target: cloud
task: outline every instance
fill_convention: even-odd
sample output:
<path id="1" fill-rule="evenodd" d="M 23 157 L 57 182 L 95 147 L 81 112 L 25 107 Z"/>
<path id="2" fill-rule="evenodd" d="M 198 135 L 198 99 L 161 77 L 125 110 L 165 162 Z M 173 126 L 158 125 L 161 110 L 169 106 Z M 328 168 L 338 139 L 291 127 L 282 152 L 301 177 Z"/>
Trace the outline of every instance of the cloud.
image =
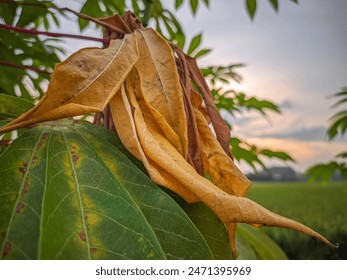
<path id="1" fill-rule="evenodd" d="M 276 151 L 284 151 L 294 158 L 295 163 L 286 163 L 299 172 L 304 172 L 309 167 L 317 163 L 325 163 L 331 160 L 339 153 L 340 153 L 346 149 L 346 144 L 341 142 L 312 141 L 306 141 L 294 139 L 265 138 L 264 138 L 249 138 L 248 142 L 256 145 L 260 148 L 265 149 L 267 148 Z M 276 159 L 264 159 L 266 166 L 283 166 L 284 162 Z M 246 173 L 253 171 L 245 162 L 238 163 L 238 164 L 242 171 Z"/>
<path id="2" fill-rule="evenodd" d="M 260 135 L 263 137 L 269 138 L 292 139 L 302 140 L 306 141 L 317 140 L 327 140 L 326 127 L 322 126 L 314 126 L 310 127 L 303 127 L 292 131 L 286 132 L 277 132 Z"/>
<path id="3" fill-rule="evenodd" d="M 279 106 L 281 110 L 284 109 L 293 109 L 294 106 L 292 101 L 288 99 L 286 99 L 282 101 L 279 105 Z"/>

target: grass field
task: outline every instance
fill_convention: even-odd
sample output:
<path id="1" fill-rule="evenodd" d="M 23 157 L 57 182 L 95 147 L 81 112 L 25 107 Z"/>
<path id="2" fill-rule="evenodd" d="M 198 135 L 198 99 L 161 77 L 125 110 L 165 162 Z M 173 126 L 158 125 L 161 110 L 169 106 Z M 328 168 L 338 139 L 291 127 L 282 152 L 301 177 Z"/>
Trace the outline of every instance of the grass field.
<path id="1" fill-rule="evenodd" d="M 342 259 L 347 260 L 347 182 L 323 184 L 300 182 L 294 183 L 270 182 L 268 183 L 254 183 L 250 189 L 247 197 L 257 202 L 272 211 L 305 224 L 323 235 L 333 243 L 339 243 L 339 249 L 332 249 L 320 241 L 301 233 L 285 229 L 275 228 L 263 228 L 283 249 L 290 259 Z"/>

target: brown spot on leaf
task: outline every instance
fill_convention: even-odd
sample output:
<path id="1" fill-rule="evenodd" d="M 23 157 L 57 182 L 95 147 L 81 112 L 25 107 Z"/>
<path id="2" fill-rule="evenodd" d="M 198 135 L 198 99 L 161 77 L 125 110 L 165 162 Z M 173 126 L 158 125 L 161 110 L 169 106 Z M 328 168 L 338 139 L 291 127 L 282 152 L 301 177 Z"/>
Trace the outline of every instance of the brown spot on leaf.
<path id="1" fill-rule="evenodd" d="M 80 239 L 85 242 L 86 240 L 86 236 L 84 231 L 80 231 L 78 234 Z"/>
<path id="2" fill-rule="evenodd" d="M 23 167 L 21 167 L 18 169 L 20 173 L 22 173 L 24 176 L 27 171 L 27 168 L 28 164 L 24 162 L 23 163 Z"/>
<path id="3" fill-rule="evenodd" d="M 21 167 L 20 169 L 19 167 L 19 172 L 23 174 L 24 176 L 27 170 L 26 168 Z"/>
<path id="4" fill-rule="evenodd" d="M 22 195 L 24 195 L 28 192 L 29 180 L 27 177 L 24 183 L 24 185 L 22 191 Z"/>
<path id="5" fill-rule="evenodd" d="M 21 202 L 19 202 L 16 209 L 16 213 L 20 213 L 20 211 L 24 208 L 24 204 Z"/>
<path id="6" fill-rule="evenodd" d="M 41 139 L 38 144 L 38 149 L 40 149 L 43 145 L 44 142 L 48 135 L 48 133 L 44 133 L 41 138 Z"/>
<path id="7" fill-rule="evenodd" d="M 38 158 L 36 155 L 35 155 L 32 160 L 33 165 L 35 162 L 36 164 L 36 162 Z"/>
<path id="8" fill-rule="evenodd" d="M 12 246 L 11 243 L 7 242 L 5 243 L 7 244 L 5 244 L 2 256 L 4 257 L 8 255 L 11 250 Z"/>
<path id="9" fill-rule="evenodd" d="M 74 154 L 72 157 L 74 163 L 78 163 L 77 162 L 79 158 L 78 156 Z"/>
<path id="10" fill-rule="evenodd" d="M 91 254 L 95 254 L 97 250 L 96 248 L 91 248 L 90 250 Z"/>

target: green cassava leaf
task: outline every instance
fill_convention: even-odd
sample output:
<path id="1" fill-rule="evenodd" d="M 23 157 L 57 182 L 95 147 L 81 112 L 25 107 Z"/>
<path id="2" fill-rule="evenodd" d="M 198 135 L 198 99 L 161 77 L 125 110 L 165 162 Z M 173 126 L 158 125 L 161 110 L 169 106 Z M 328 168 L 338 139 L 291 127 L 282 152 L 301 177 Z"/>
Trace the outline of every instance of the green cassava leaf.
<path id="1" fill-rule="evenodd" d="M 22 98 L 21 98 L 0 93 L 0 118 L 15 118 L 19 116 L 33 107 L 35 105 L 31 102 Z"/>
<path id="2" fill-rule="evenodd" d="M 198 0 L 190 0 L 190 5 L 193 15 L 195 15 L 197 11 L 199 2 Z"/>
<path id="3" fill-rule="evenodd" d="M 342 171 L 347 169 L 345 165 L 342 162 L 342 164 L 335 161 L 330 161 L 332 162 L 324 163 L 320 163 L 310 167 L 306 172 L 310 177 L 311 182 L 315 181 L 319 181 L 328 182 L 333 176 L 336 172 L 341 170 Z"/>
<path id="4" fill-rule="evenodd" d="M 204 236 L 216 260 L 222 260 L 233 259 L 229 243 L 228 234 L 224 225 L 212 211 L 207 206 L 202 203 L 197 203 L 189 204 L 177 195 L 167 190 L 164 190 L 170 194 L 187 214 Z M 273 241 L 261 230 L 250 226 L 246 224 L 238 224 L 236 239 L 238 259 L 244 260 L 261 259 L 287 259 L 285 254 L 274 241 Z"/>
<path id="5" fill-rule="evenodd" d="M 166 191 L 171 195 L 187 214 L 197 227 L 203 235 L 211 250 L 216 260 L 221 260 L 232 259 L 232 254 L 229 242 L 228 234 L 224 225 L 212 211 L 206 205 L 202 203 L 198 203 L 188 204 L 181 198 L 176 194 Z"/>
<path id="6" fill-rule="evenodd" d="M 274 9 L 276 11 L 278 11 L 278 0 L 269 0 L 270 4 Z"/>
<path id="7" fill-rule="evenodd" d="M 4 4 L 0 5 L 0 18 L 2 18 L 5 22 L 7 24 L 12 25 L 15 17 L 16 16 L 17 6 L 14 0 L 10 0 L 7 2 L 9 2 L 8 4 Z"/>
<path id="8" fill-rule="evenodd" d="M 257 7 L 257 0 L 246 0 L 246 5 L 247 11 L 251 19 L 253 19 L 254 18 Z"/>
<path id="9" fill-rule="evenodd" d="M 206 245 L 205 240 L 201 238 L 201 234 L 192 224 L 184 213 L 170 197 L 141 172 L 139 172 L 138 179 L 135 175 L 134 168 L 131 163 L 134 162 L 141 170 L 145 170 L 141 162 L 131 155 L 122 144 L 117 135 L 100 127 L 91 124 L 86 122 L 82 122 L 77 125 L 86 128 L 80 131 L 88 141 L 96 146 L 102 142 L 94 140 L 101 137 L 108 142 L 107 145 L 103 141 L 104 148 L 101 147 L 96 150 L 98 154 L 105 162 L 111 171 L 113 172 L 126 188 L 138 205 L 154 230 L 165 253 L 167 258 L 172 259 L 207 259 L 212 258 L 211 251 Z M 115 158 L 119 158 L 120 152 L 132 160 L 127 160 L 130 166 L 128 170 L 124 165 L 120 171 L 115 162 Z M 113 150 L 119 150 L 119 155 L 113 154 Z M 142 182 L 140 187 L 138 182 Z"/>
<path id="10" fill-rule="evenodd" d="M 275 151 L 267 149 L 264 149 L 259 152 L 260 154 L 265 156 L 269 158 L 277 158 L 282 160 L 283 161 L 294 161 L 294 160 L 291 156 L 284 152 L 280 151 Z"/>
<path id="11" fill-rule="evenodd" d="M 340 111 L 330 118 L 331 123 L 332 122 L 327 132 L 329 136 L 329 139 L 333 139 L 339 135 L 340 134 L 341 136 L 344 135 L 347 129 L 347 110 L 343 111 Z"/>
<path id="12" fill-rule="evenodd" d="M 206 7 L 209 7 L 209 0 L 203 0 L 204 3 Z"/>
<path id="13" fill-rule="evenodd" d="M 97 17 L 101 17 L 105 16 L 105 14 L 101 9 L 99 1 L 86 1 L 81 9 L 80 13 L 86 14 L 90 16 Z M 81 31 L 83 31 L 89 24 L 89 22 L 87 20 L 79 18 L 78 21 L 79 26 Z"/>
<path id="14" fill-rule="evenodd" d="M 280 247 L 259 228 L 255 228 L 249 225 L 245 224 L 239 224 L 238 227 L 238 234 L 246 239 L 250 243 L 258 258 L 258 259 L 271 260 L 283 260 L 288 259 L 287 257 Z"/>
<path id="15" fill-rule="evenodd" d="M 2 214 L 0 220 L 0 246 L 3 259 L 178 259 L 185 258 L 208 259 L 213 258 L 209 248 L 201 234 L 177 204 L 158 187 L 125 156 L 105 139 L 113 139 L 109 135 L 98 137 L 106 131 L 98 127 L 98 134 L 88 130 L 88 126 L 75 122 L 55 122 L 48 125 L 40 125 L 28 131 L 12 143 L 0 156 L 0 210 Z"/>
<path id="16" fill-rule="evenodd" d="M 201 42 L 202 36 L 201 32 L 200 34 L 197 34 L 192 40 L 190 44 L 188 49 L 187 54 L 190 55 L 195 51 L 200 44 Z"/>
<path id="17" fill-rule="evenodd" d="M 176 9 L 180 8 L 184 1 L 185 0 L 176 0 L 175 3 L 175 9 Z"/>
<path id="18" fill-rule="evenodd" d="M 203 49 L 198 52 L 197 53 L 194 57 L 197 58 L 204 56 L 208 54 L 213 50 L 211 49 Z"/>
<path id="19" fill-rule="evenodd" d="M 236 245 L 238 249 L 237 254 L 237 259 L 240 260 L 258 260 L 259 258 L 254 250 L 252 246 L 246 237 L 239 233 L 239 226 L 238 224 L 238 229 L 236 237 Z"/>

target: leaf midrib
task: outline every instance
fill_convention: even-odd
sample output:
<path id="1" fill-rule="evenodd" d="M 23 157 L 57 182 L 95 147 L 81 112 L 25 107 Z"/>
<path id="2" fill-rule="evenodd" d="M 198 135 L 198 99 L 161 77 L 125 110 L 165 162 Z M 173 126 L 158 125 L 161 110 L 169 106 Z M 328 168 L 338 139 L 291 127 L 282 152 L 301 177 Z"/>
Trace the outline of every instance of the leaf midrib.
<path id="1" fill-rule="evenodd" d="M 72 156 L 68 143 L 65 133 L 61 130 L 62 135 L 63 135 L 67 150 L 69 155 L 70 165 L 73 173 L 74 179 L 76 186 L 81 214 L 83 228 L 85 233 L 86 239 L 87 251 L 88 255 L 88 259 L 92 259 L 91 257 L 90 244 L 88 231 L 85 219 L 84 206 L 83 207 L 82 197 L 80 189 L 80 185 L 77 176 L 77 172 L 75 168 Z"/>

